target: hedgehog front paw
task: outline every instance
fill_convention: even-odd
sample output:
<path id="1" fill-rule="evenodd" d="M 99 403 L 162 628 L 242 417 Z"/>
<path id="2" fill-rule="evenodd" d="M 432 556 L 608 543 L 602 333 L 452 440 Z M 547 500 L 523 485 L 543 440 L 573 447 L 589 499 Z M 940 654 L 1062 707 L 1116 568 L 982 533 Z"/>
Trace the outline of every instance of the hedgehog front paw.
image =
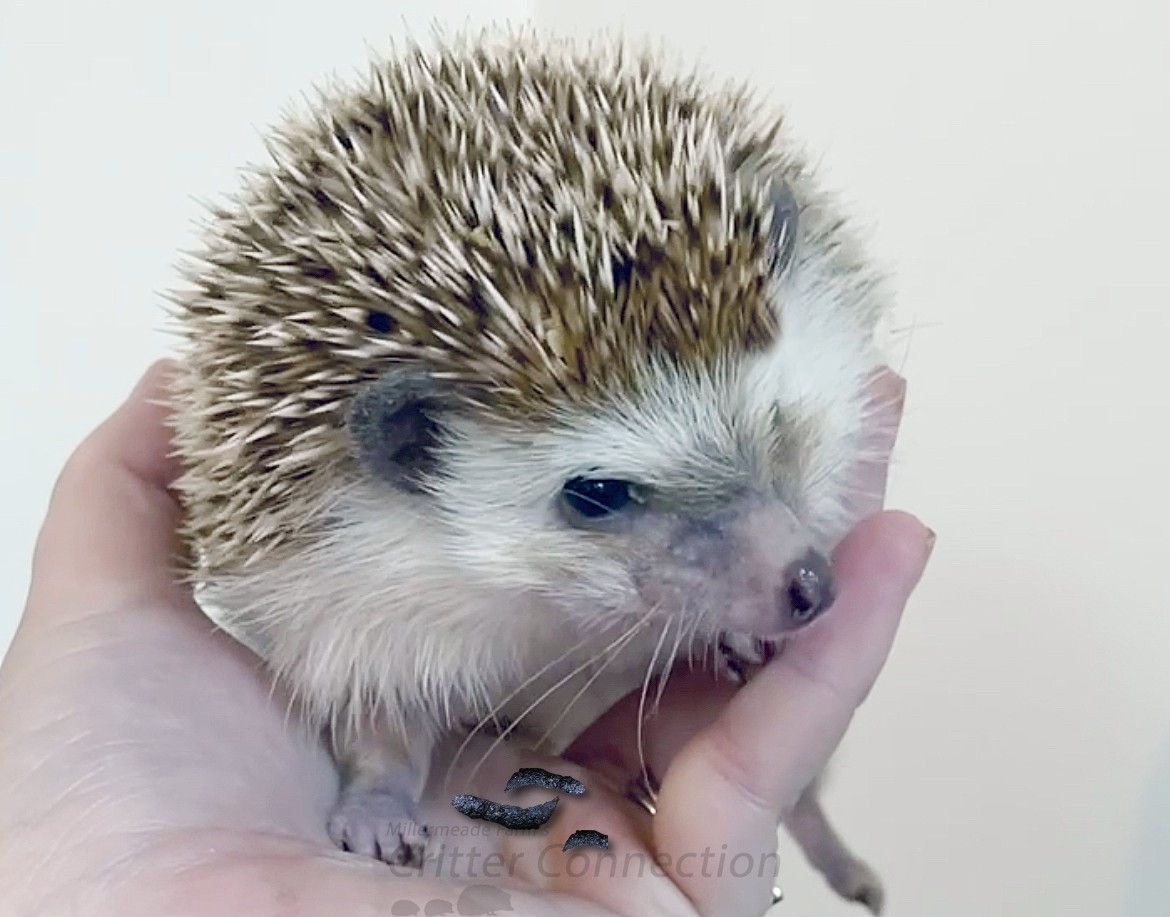
<path id="1" fill-rule="evenodd" d="M 341 849 L 377 859 L 391 865 L 418 867 L 422 865 L 424 850 L 429 832 L 427 827 L 416 820 L 414 803 L 403 793 L 381 787 L 350 787 L 343 792 L 329 820 L 328 831 L 331 838 Z"/>

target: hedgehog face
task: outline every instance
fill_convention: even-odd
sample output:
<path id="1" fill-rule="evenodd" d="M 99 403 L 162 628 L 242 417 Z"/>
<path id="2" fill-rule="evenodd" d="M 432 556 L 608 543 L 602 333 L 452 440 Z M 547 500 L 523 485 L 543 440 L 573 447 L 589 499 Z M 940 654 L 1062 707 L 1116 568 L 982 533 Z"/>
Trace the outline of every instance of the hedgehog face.
<path id="1" fill-rule="evenodd" d="M 800 626 L 828 605 L 827 549 L 843 531 L 851 470 L 862 457 L 869 375 L 881 364 L 871 338 L 884 306 L 871 267 L 830 198 L 821 192 L 778 118 L 760 110 L 745 88 L 705 89 L 698 75 L 670 74 L 653 57 L 616 48 L 581 50 L 525 39 L 454 44 L 373 64 L 368 79 L 324 94 L 317 109 L 274 132 L 270 164 L 256 170 L 233 202 L 217 209 L 175 305 L 190 357 L 176 390 L 175 442 L 184 460 L 185 535 L 200 579 L 241 629 L 261 632 L 279 669 L 294 669 L 319 697 L 359 696 L 371 674 L 354 673 L 357 664 L 431 641 L 430 655 L 413 652 L 406 668 L 430 684 L 436 671 L 463 672 L 455 636 L 495 637 L 501 667 L 525 668 L 518 646 L 544 608 L 554 642 L 564 623 L 674 615 L 694 628 L 773 634 Z M 433 636 L 441 620 L 454 645 Z"/>
<path id="2" fill-rule="evenodd" d="M 726 631 L 773 638 L 803 626 L 831 606 L 834 590 L 827 552 L 842 530 L 851 476 L 860 459 L 867 414 L 867 378 L 872 366 L 869 339 L 845 311 L 825 301 L 840 294 L 813 251 L 777 276 L 772 294 L 783 333 L 763 352 L 733 354 L 705 368 L 679 365 L 665 358 L 649 361 L 636 387 L 588 406 L 568 406 L 541 423 L 486 417 L 445 396 L 442 384 L 425 381 L 406 370 L 394 370 L 354 402 L 349 425 L 367 470 L 420 502 L 440 529 L 453 576 L 494 591 L 541 595 L 579 621 L 647 614 L 669 616 L 706 635 Z"/>

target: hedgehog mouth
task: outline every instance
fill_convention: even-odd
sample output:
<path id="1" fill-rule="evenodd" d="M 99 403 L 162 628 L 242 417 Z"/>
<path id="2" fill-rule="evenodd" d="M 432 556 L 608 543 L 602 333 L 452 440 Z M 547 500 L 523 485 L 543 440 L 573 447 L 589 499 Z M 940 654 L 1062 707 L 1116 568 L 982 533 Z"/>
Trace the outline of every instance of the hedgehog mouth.
<path id="1" fill-rule="evenodd" d="M 763 638 L 752 635 L 726 632 L 719 635 L 717 642 L 717 647 L 722 663 L 722 674 L 741 684 L 759 669 L 781 654 L 786 642 L 784 637 L 770 638 Z"/>

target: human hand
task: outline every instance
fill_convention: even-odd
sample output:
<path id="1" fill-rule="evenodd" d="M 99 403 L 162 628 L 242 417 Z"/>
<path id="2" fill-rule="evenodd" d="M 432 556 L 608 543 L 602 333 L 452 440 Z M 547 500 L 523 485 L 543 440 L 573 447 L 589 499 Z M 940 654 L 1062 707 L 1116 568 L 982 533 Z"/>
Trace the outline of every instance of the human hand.
<path id="1" fill-rule="evenodd" d="M 540 766 L 581 777 L 589 788 L 583 797 L 566 797 L 546 831 L 528 834 L 484 833 L 473 841 L 482 872 L 458 876 L 439 867 L 418 875 L 336 850 L 324 830 L 337 790 L 337 773 L 320 743 L 285 717 L 287 705 L 254 656 L 211 625 L 173 575 L 179 510 L 168 488 L 174 477 L 164 420 L 165 364 L 153 368 L 126 403 L 79 447 L 60 476 L 36 549 L 32 586 L 20 627 L 0 673 L 0 913 L 241 917 L 450 913 L 464 901 L 488 880 L 511 899 L 498 910 L 518 915 L 737 915 L 762 913 L 770 899 L 771 877 L 688 876 L 676 867 L 684 856 L 722 845 L 757 857 L 775 849 L 778 820 L 828 758 L 884 663 L 904 605 L 924 568 L 931 538 L 919 522 L 898 512 L 872 515 L 836 551 L 841 596 L 832 612 L 735 694 L 698 672 L 674 679 L 644 737 L 648 761 L 663 780 L 653 819 L 616 791 L 615 768 L 638 772 L 627 755 L 636 707 L 621 703 L 574 745 L 565 760 L 518 759 L 505 743 L 462 791 L 499 799 L 504 779 L 518 766 Z M 577 827 L 604 831 L 619 862 L 637 852 L 675 865 L 634 874 L 573 868 L 605 855 L 594 848 L 563 854 L 559 845 Z M 448 826 L 470 824 L 436 799 Z M 492 853 L 502 868 L 486 871 Z"/>

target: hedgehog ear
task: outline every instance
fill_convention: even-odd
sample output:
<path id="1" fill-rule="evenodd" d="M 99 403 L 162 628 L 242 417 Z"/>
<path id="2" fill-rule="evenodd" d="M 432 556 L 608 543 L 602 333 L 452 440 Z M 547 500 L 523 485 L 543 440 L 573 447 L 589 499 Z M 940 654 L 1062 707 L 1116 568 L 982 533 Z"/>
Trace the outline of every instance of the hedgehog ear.
<path id="1" fill-rule="evenodd" d="M 444 406 L 439 386 L 424 373 L 396 368 L 371 384 L 353 398 L 346 417 L 346 427 L 360 463 L 378 479 L 408 490 L 419 491 L 424 479 L 436 469 L 440 421 Z"/>
<path id="2" fill-rule="evenodd" d="M 768 243 L 769 265 L 774 277 L 780 277 L 786 272 L 794 258 L 799 228 L 799 207 L 789 182 L 779 179 L 773 186 L 771 201 L 772 207 L 772 215 Z"/>

